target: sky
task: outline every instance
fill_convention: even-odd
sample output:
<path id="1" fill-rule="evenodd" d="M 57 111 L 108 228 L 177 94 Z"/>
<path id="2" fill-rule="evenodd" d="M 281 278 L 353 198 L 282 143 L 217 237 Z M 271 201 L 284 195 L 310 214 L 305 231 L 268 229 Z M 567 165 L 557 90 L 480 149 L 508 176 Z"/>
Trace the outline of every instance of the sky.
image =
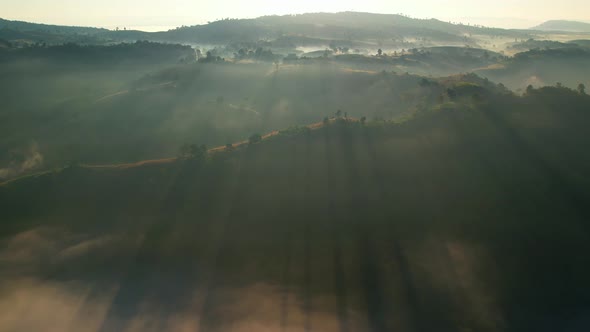
<path id="1" fill-rule="evenodd" d="M 487 1 L 465 0 L 423 0 L 403 1 L 381 0 L 348 0 L 330 1 L 308 0 L 285 1 L 271 0 L 219 0 L 213 1 L 179 0 L 0 0 L 0 18 L 61 25 L 95 26 L 113 29 L 117 27 L 137 28 L 148 31 L 165 30 L 179 26 L 201 24 L 224 18 L 252 18 L 265 15 L 277 15 L 313 12 L 329 12 L 354 11 L 395 14 L 401 13 L 418 18 L 437 18 L 441 20 L 507 28 L 527 28 L 552 19 L 563 19 L 590 22 L 590 6 L 587 0 L 564 0 L 558 1 L 536 0 L 503 0 Z"/>

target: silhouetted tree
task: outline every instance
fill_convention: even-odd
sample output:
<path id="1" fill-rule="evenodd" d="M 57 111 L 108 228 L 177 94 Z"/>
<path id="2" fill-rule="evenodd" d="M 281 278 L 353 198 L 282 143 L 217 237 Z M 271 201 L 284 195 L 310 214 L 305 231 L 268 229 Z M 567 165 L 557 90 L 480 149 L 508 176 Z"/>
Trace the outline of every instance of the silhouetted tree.
<path id="1" fill-rule="evenodd" d="M 207 151 L 207 147 L 204 145 L 197 146 L 196 144 L 192 144 L 190 147 L 190 159 L 200 162 L 205 160 L 206 158 Z"/>
<path id="2" fill-rule="evenodd" d="M 448 88 L 446 92 L 448 97 L 452 100 L 456 97 L 456 91 L 454 89 Z"/>
<path id="3" fill-rule="evenodd" d="M 532 85 L 528 85 L 526 89 L 526 94 L 529 95 L 534 91 L 534 89 Z"/>
<path id="4" fill-rule="evenodd" d="M 419 85 L 422 87 L 426 87 L 430 85 L 430 83 L 426 78 L 422 78 L 419 82 Z"/>
<path id="5" fill-rule="evenodd" d="M 362 123 L 364 125 L 366 122 L 366 118 L 367 117 L 363 116 L 360 118 L 361 125 Z"/>
<path id="6" fill-rule="evenodd" d="M 179 152 L 179 158 L 182 159 L 187 159 L 189 155 L 190 149 L 190 148 L 189 144 L 184 144 L 180 147 Z"/>
<path id="7" fill-rule="evenodd" d="M 262 140 L 262 136 L 259 134 L 253 134 L 253 135 L 249 137 L 249 144 L 254 144 L 258 143 Z"/>
<path id="8" fill-rule="evenodd" d="M 184 144 L 180 150 L 180 159 L 195 161 L 200 162 L 206 160 L 207 154 L 207 149 L 206 145 L 201 145 L 199 146 L 195 144 Z"/>
<path id="9" fill-rule="evenodd" d="M 378 54 L 378 56 L 382 56 L 383 52 L 382 49 L 379 48 L 377 52 Z"/>
<path id="10" fill-rule="evenodd" d="M 337 110 L 337 112 L 335 114 L 337 118 L 340 118 L 342 115 L 342 111 L 341 110 Z"/>
<path id="11" fill-rule="evenodd" d="M 585 94 L 585 85 L 582 83 L 580 83 L 577 87 L 577 91 L 581 94 Z"/>

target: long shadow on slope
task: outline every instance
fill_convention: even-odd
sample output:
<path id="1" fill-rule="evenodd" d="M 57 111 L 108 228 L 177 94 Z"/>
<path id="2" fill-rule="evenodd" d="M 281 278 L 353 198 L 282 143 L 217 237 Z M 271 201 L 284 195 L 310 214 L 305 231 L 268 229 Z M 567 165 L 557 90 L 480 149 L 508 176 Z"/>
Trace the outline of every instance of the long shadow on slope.
<path id="1" fill-rule="evenodd" d="M 382 294 L 383 294 L 377 260 L 377 254 L 373 246 L 372 234 L 370 228 L 371 221 L 364 212 L 369 211 L 369 205 L 367 199 L 369 193 L 364 193 L 359 168 L 359 159 L 353 147 L 353 140 L 349 133 L 345 130 L 339 130 L 334 133 L 326 132 L 336 136 L 338 150 L 342 149 L 341 162 L 345 167 L 350 187 L 348 191 L 350 195 L 349 201 L 355 204 L 350 210 L 351 220 L 353 224 L 353 229 L 356 230 L 358 254 L 361 260 L 360 264 L 361 280 L 364 290 L 367 303 L 367 314 L 370 332 L 386 331 L 385 314 L 386 316 Z"/>
<path id="2" fill-rule="evenodd" d="M 198 229 L 202 220 L 185 221 L 183 213 L 191 205 L 202 211 L 208 207 L 204 198 L 207 193 L 202 190 L 208 186 L 202 186 L 198 183 L 207 181 L 198 166 L 187 164 L 176 175 L 167 189 L 159 210 L 158 217 L 147 229 L 139 246 L 129 262 L 118 286 L 118 290 L 99 331 L 118 331 L 125 330 L 139 314 L 142 306 L 146 301 L 154 306 L 151 310 L 150 319 L 158 330 L 164 329 L 167 317 L 178 313 L 188 307 L 193 295 L 192 291 L 201 280 L 204 272 L 199 269 L 189 243 L 184 243 L 177 246 L 170 242 L 173 233 L 181 227 L 187 227 L 194 230 Z M 101 291 L 100 280 L 94 290 L 97 296 Z M 91 294 L 87 300 L 90 305 L 94 298 Z"/>

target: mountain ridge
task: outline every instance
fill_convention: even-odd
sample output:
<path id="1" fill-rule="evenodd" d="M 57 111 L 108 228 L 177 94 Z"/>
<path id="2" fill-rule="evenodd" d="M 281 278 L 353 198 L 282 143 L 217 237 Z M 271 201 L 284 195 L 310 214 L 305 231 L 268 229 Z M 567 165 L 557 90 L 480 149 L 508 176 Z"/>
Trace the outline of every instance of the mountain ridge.
<path id="1" fill-rule="evenodd" d="M 579 32 L 590 32 L 590 23 L 578 21 L 568 20 L 550 20 L 531 28 L 532 30 L 553 31 Z"/>
<path id="2" fill-rule="evenodd" d="M 501 35 L 522 38 L 528 37 L 528 32 L 524 31 L 449 23 L 435 18 L 424 19 L 414 18 L 398 14 L 385 14 L 354 12 L 349 11 L 336 13 L 309 13 L 294 15 L 276 15 L 242 19 L 225 19 L 198 25 L 184 26 L 166 31 L 150 32 L 131 30 L 123 30 L 115 31 L 102 28 L 62 26 L 0 19 L 0 31 L 7 29 L 31 33 L 40 31 L 53 34 L 79 34 L 116 40 L 144 39 L 149 40 L 164 40 L 176 42 L 221 42 L 266 40 L 285 35 L 305 36 L 349 40 L 365 38 L 384 41 L 394 39 L 414 38 L 419 39 L 430 39 L 460 43 L 464 42 L 467 35 Z"/>

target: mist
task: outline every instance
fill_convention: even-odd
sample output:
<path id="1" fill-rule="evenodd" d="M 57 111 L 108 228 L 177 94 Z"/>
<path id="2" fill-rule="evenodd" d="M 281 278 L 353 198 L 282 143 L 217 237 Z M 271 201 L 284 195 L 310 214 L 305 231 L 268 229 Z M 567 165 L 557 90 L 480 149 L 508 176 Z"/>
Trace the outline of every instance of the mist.
<path id="1" fill-rule="evenodd" d="M 59 14 L 41 6 L 25 10 L 25 3 L 7 6 L 11 16 L 78 26 L 61 26 L 0 19 L 0 331 L 368 331 L 536 331 L 580 331 L 589 329 L 590 277 L 590 225 L 590 160 L 588 128 L 590 124 L 590 33 L 582 22 L 544 21 L 553 15 L 583 19 L 579 4 L 528 8 L 517 30 L 509 19 L 502 22 L 510 28 L 497 28 L 468 17 L 506 17 L 528 3 L 463 4 L 407 3 L 398 9 L 376 2 L 353 5 L 366 12 L 351 12 L 348 3 L 200 5 L 146 2 L 127 17 L 129 2 L 64 6 Z M 177 25 L 170 29 L 134 29 L 145 25 Z"/>

